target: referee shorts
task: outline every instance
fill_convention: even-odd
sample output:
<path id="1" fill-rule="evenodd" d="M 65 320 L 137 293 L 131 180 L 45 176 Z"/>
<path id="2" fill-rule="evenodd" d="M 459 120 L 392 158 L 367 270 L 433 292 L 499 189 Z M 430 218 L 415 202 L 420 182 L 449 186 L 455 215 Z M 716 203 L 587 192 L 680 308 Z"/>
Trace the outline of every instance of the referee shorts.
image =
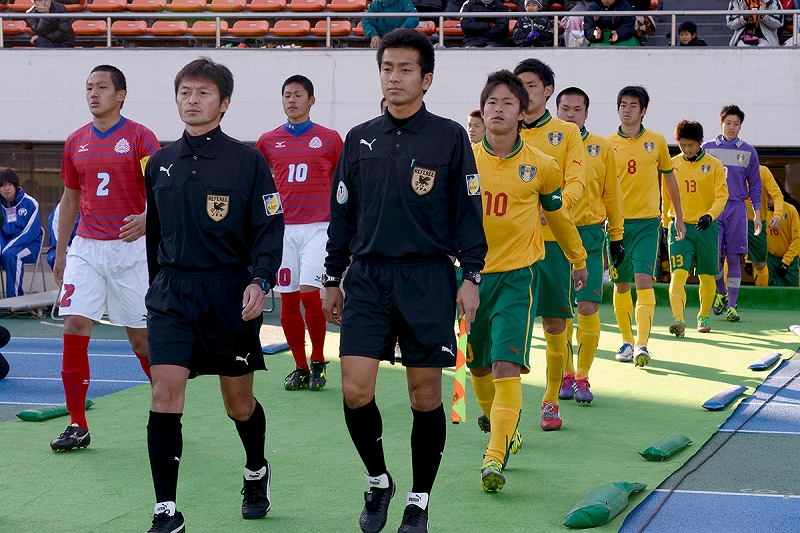
<path id="1" fill-rule="evenodd" d="M 180 366 L 190 369 L 190 378 L 200 374 L 228 376 L 242 376 L 257 370 L 265 370 L 259 335 L 262 319 L 261 314 L 249 322 L 242 319 L 242 296 L 252 277 L 247 271 L 239 273 L 191 273 L 162 269 L 153 282 L 145 298 L 147 309 L 147 332 L 150 366 L 163 364 Z"/>

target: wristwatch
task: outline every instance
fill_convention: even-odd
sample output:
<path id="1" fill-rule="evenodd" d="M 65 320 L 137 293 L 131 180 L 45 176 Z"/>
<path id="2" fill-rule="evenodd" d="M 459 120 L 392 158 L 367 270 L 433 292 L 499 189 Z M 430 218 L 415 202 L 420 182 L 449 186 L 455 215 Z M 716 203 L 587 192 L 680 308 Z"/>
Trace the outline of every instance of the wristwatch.
<path id="1" fill-rule="evenodd" d="M 269 294 L 270 287 L 267 281 L 268 280 L 262 279 L 264 278 L 254 277 L 250 284 L 255 284 L 259 286 L 265 295 Z"/>
<path id="2" fill-rule="evenodd" d="M 341 283 L 341 277 L 337 277 L 328 275 L 327 273 L 323 273 L 321 278 L 323 286 L 327 288 L 334 287 L 339 287 Z"/>
<path id="3" fill-rule="evenodd" d="M 481 273 L 477 271 L 468 271 L 470 272 L 465 271 L 462 276 L 463 280 L 470 281 L 476 285 L 480 285 L 482 278 Z"/>

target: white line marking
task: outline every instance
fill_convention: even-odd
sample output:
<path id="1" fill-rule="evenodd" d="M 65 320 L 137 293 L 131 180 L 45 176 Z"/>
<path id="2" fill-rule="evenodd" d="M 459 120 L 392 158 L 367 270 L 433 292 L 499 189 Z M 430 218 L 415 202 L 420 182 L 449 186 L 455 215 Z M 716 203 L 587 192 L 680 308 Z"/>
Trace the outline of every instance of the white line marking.
<path id="1" fill-rule="evenodd" d="M 62 352 L 21 352 L 5 351 L 4 354 L 7 355 L 38 356 L 53 356 L 62 357 Z M 88 353 L 89 357 L 107 357 L 130 358 L 135 358 L 135 355 L 131 354 L 130 355 L 126 354 L 98 353 Z"/>
<path id="2" fill-rule="evenodd" d="M 791 494 L 765 493 L 739 492 L 741 493 L 733 492 L 705 491 L 681 490 L 674 490 L 673 493 L 698 494 L 718 495 L 725 496 L 749 496 L 762 497 L 785 498 L 792 498 L 796 499 L 800 498 L 800 495 Z M 671 490 L 665 489 L 656 489 L 652 492 L 668 493 Z"/>
<path id="3" fill-rule="evenodd" d="M 148 383 L 148 381 L 132 380 L 117 380 L 95 379 L 91 379 L 91 383 L 135 383 L 140 384 Z M 44 381 L 56 381 L 60 382 L 63 380 L 60 378 L 40 377 L 7 377 L 6 380 L 28 380 L 35 381 L 39 380 Z"/>
<path id="4" fill-rule="evenodd" d="M 727 429 L 719 429 L 718 432 L 733 433 L 734 431 L 737 433 L 760 434 L 765 434 L 788 435 L 800 435 L 800 431 L 782 431 L 760 430 L 745 430 L 741 429 L 737 430 Z"/>

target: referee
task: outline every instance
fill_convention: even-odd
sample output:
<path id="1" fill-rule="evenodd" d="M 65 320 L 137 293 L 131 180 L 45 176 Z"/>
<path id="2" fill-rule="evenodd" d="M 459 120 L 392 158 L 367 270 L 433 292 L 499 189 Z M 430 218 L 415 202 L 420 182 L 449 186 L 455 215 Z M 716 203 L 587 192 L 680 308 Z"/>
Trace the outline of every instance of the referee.
<path id="1" fill-rule="evenodd" d="M 342 326 L 340 350 L 345 419 L 351 438 L 365 466 L 369 489 L 359 523 L 363 532 L 378 532 L 385 526 L 389 502 L 396 488 L 384 462 L 381 415 L 375 400 L 376 377 L 380 360 L 393 360 L 396 339 L 399 343 L 408 383 L 413 419 L 411 442 L 413 485 L 407 497 L 400 533 L 427 532 L 428 501 L 444 449 L 446 423 L 441 390 L 442 367 L 455 365 L 454 317 L 463 313 L 469 328 L 479 304 L 478 286 L 487 246 L 482 224 L 480 183 L 466 131 L 459 124 L 427 112 L 422 97 L 433 81 L 434 50 L 428 38 L 413 30 L 397 29 L 385 35 L 376 53 L 382 91 L 389 104 L 386 114 L 351 129 L 347 136 L 333 182 L 327 248 L 324 311 L 329 322 Z M 458 257 L 466 280 L 456 295 L 455 270 L 449 256 Z M 346 306 L 339 285 L 352 254 L 353 260 L 344 283 Z"/>
<path id="2" fill-rule="evenodd" d="M 264 158 L 257 150 L 224 134 L 218 125 L 228 107 L 233 89 L 233 77 L 228 68 L 203 57 L 186 65 L 175 77 L 176 104 L 186 130 L 180 139 L 151 156 L 146 169 L 147 213 L 147 253 L 151 287 L 146 297 L 149 353 L 153 386 L 152 405 L 148 426 L 148 447 L 157 503 L 151 533 L 184 532 L 184 518 L 175 506 L 178 470 L 182 449 L 181 419 L 187 380 L 199 374 L 218 374 L 225 409 L 234 422 L 246 452 L 242 512 L 244 518 L 263 518 L 270 509 L 270 466 L 264 456 L 266 421 L 264 410 L 253 395 L 253 371 L 265 369 L 259 337 L 265 299 L 281 261 L 284 224 L 280 199 Z"/>

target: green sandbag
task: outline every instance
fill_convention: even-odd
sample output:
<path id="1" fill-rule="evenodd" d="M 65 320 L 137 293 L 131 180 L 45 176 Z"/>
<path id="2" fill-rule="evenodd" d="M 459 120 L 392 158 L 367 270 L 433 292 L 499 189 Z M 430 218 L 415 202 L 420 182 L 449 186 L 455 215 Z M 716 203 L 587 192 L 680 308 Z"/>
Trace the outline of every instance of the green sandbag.
<path id="1" fill-rule="evenodd" d="M 634 492 L 645 490 L 646 485 L 641 483 L 615 482 L 601 485 L 590 492 L 575 505 L 566 517 L 563 524 L 571 528 L 584 528 L 595 527 L 607 523 L 623 510 L 627 506 L 629 495 Z"/>
<path id="2" fill-rule="evenodd" d="M 22 411 L 16 415 L 19 418 L 24 421 L 30 421 L 34 422 L 43 421 L 67 415 L 69 413 L 65 404 L 57 405 Z M 88 409 L 94 405 L 94 401 L 86 399 L 85 409 Z"/>
<path id="3" fill-rule="evenodd" d="M 655 443 L 639 453 L 644 458 L 650 461 L 662 461 L 680 451 L 693 442 L 687 437 L 679 435 L 674 435 L 665 438 Z"/>

